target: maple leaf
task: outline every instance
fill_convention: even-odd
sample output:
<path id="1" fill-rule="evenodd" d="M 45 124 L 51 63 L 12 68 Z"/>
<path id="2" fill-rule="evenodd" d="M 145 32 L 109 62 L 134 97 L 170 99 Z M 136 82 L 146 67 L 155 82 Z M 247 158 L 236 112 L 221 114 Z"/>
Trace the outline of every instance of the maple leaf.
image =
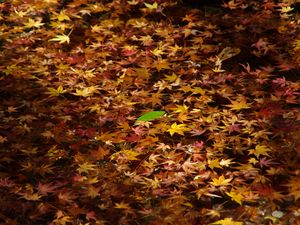
<path id="1" fill-rule="evenodd" d="M 67 91 L 65 90 L 64 90 L 62 86 L 59 86 L 57 89 L 53 88 L 48 88 L 48 90 L 47 94 L 49 94 L 51 96 L 59 96 Z"/>
<path id="2" fill-rule="evenodd" d="M 232 110 L 236 110 L 238 111 L 242 109 L 245 109 L 250 108 L 250 104 L 248 103 L 247 102 L 246 98 L 244 97 L 236 101 L 231 101 L 231 104 L 230 105 L 226 105 L 226 106 L 231 108 Z"/>
<path id="3" fill-rule="evenodd" d="M 195 87 L 191 90 L 192 92 L 192 94 L 199 94 L 204 96 L 205 94 L 205 90 L 204 90 L 200 87 Z"/>
<path id="4" fill-rule="evenodd" d="M 30 18 L 29 17 L 28 22 L 24 23 L 25 26 L 23 27 L 27 28 L 31 28 L 33 27 L 38 28 L 44 25 L 44 23 L 41 23 L 42 19 L 41 18 L 37 20 L 34 20 Z"/>
<path id="5" fill-rule="evenodd" d="M 210 183 L 215 186 L 217 186 L 230 185 L 230 180 L 231 182 L 232 178 L 226 179 L 225 178 L 222 174 L 219 178 L 215 178 L 211 179 L 214 181 L 210 182 Z"/>
<path id="6" fill-rule="evenodd" d="M 175 134 L 173 133 L 177 133 L 181 135 L 184 135 L 184 132 L 191 130 L 185 126 L 187 125 L 185 124 L 177 124 L 176 122 L 174 123 L 173 123 L 169 129 L 168 130 L 168 131 L 172 137 Z"/>
<path id="7" fill-rule="evenodd" d="M 111 155 L 110 158 L 114 160 L 114 159 L 119 158 L 119 157 L 124 158 L 128 160 L 140 160 L 137 158 L 136 157 L 141 154 L 137 152 L 132 150 L 123 150 L 121 151 L 120 151 Z"/>
<path id="8" fill-rule="evenodd" d="M 66 190 L 59 192 L 58 197 L 59 201 L 65 203 L 73 203 L 73 199 L 77 198 L 76 197 L 76 196 L 73 192 Z"/>
<path id="9" fill-rule="evenodd" d="M 152 11 L 153 10 L 157 9 L 158 7 L 158 3 L 156 2 L 152 3 L 154 4 L 144 3 L 144 4 L 147 8 L 148 9 Z"/>
<path id="10" fill-rule="evenodd" d="M 126 2 L 130 5 L 137 5 L 139 2 L 139 0 L 130 0 L 132 1 L 128 1 Z"/>
<path id="11" fill-rule="evenodd" d="M 213 218 L 215 217 L 218 218 L 221 216 L 219 211 L 215 209 L 208 209 L 206 213 L 204 214 L 207 215 L 208 215 Z"/>
<path id="12" fill-rule="evenodd" d="M 193 129 L 189 132 L 193 135 L 191 136 L 200 136 L 206 132 L 206 130 L 205 129 L 201 130 L 203 129 L 197 129 L 195 128 Z"/>
<path id="13" fill-rule="evenodd" d="M 48 164 L 42 164 L 42 165 L 36 168 L 37 173 L 41 175 L 41 176 L 45 176 L 47 174 L 54 174 L 53 170 L 54 168 L 54 167 Z"/>
<path id="14" fill-rule="evenodd" d="M 165 75 L 165 79 L 170 82 L 172 82 L 176 81 L 177 78 L 178 80 L 178 76 L 174 73 L 171 74 L 173 75 Z"/>
<path id="15" fill-rule="evenodd" d="M 153 63 L 153 67 L 157 69 L 159 72 L 163 69 L 171 69 L 170 66 L 170 64 L 167 60 L 163 59 L 162 60 L 156 61 Z"/>
<path id="16" fill-rule="evenodd" d="M 279 12 L 285 14 L 290 12 L 294 10 L 295 9 L 289 6 L 282 6 L 280 10 L 279 8 L 278 11 L 281 11 Z"/>
<path id="17" fill-rule="evenodd" d="M 173 108 L 174 112 L 179 113 L 187 113 L 189 108 L 189 107 L 184 104 L 181 106 L 182 105 L 177 105 L 176 104 L 177 108 Z"/>
<path id="18" fill-rule="evenodd" d="M 297 190 L 291 190 L 289 194 L 291 196 L 294 198 L 294 201 L 298 201 L 299 198 L 300 200 L 300 189 L 295 189 Z"/>
<path id="19" fill-rule="evenodd" d="M 272 150 L 266 146 L 262 145 L 256 145 L 255 149 L 253 149 L 249 150 L 249 154 L 254 154 L 258 159 L 260 155 L 264 155 L 269 156 L 268 152 L 269 152 Z"/>
<path id="20" fill-rule="evenodd" d="M 102 188 L 96 187 L 92 186 L 94 185 L 89 185 L 86 191 L 87 191 L 87 196 L 92 198 L 93 199 L 100 195 L 100 193 L 99 193 L 101 189 Z"/>
<path id="21" fill-rule="evenodd" d="M 159 144 L 158 142 L 156 149 L 160 150 L 158 149 L 160 149 L 164 151 L 168 150 L 166 149 L 171 149 L 171 147 L 170 146 L 165 144 L 165 143 L 160 142 Z"/>
<path id="22" fill-rule="evenodd" d="M 13 187 L 15 184 L 15 182 L 11 180 L 7 177 L 2 179 L 0 179 L 0 187 Z"/>
<path id="23" fill-rule="evenodd" d="M 293 177 L 287 182 L 289 183 L 285 185 L 289 188 L 289 195 L 293 197 L 297 202 L 300 197 L 300 178 L 298 177 Z"/>
<path id="24" fill-rule="evenodd" d="M 122 209 L 131 209 L 130 205 L 128 204 L 130 203 L 126 203 L 122 201 L 123 202 L 117 203 L 115 203 L 115 207 L 113 208 Z"/>
<path id="25" fill-rule="evenodd" d="M 242 200 L 243 202 L 244 198 L 242 194 L 238 192 L 233 189 L 232 188 L 230 192 L 226 192 L 227 195 L 231 197 L 232 200 L 240 204 L 241 206 L 242 204 Z"/>
<path id="26" fill-rule="evenodd" d="M 67 20 L 65 21 L 70 21 L 71 20 L 69 16 L 67 14 L 66 16 L 65 10 L 61 10 L 59 14 L 57 16 L 57 20 L 61 22 L 62 21 Z"/>
<path id="27" fill-rule="evenodd" d="M 138 39 L 140 41 L 141 41 L 144 46 L 151 46 L 153 42 L 153 40 L 151 36 L 149 35 L 145 35 L 147 36 L 143 36 Z"/>
<path id="28" fill-rule="evenodd" d="M 134 71 L 135 71 L 135 75 L 139 78 L 147 80 L 150 76 L 151 74 L 149 70 L 150 69 L 144 68 L 135 68 Z"/>
<path id="29" fill-rule="evenodd" d="M 216 222 L 209 224 L 212 225 L 243 225 L 243 222 L 233 221 L 232 218 L 224 218 L 226 219 L 216 221 Z"/>
<path id="30" fill-rule="evenodd" d="M 84 162 L 84 163 L 79 165 L 79 169 L 78 167 L 77 170 L 79 173 L 89 173 L 87 172 L 91 171 L 95 170 L 95 165 L 93 164 L 87 163 L 89 162 Z"/>
<path id="31" fill-rule="evenodd" d="M 232 163 L 232 159 L 221 159 L 220 164 L 222 166 L 224 166 L 229 167 Z"/>
<path id="32" fill-rule="evenodd" d="M 152 107 L 153 107 L 158 104 L 159 105 L 161 106 L 162 104 L 162 99 L 163 95 L 159 92 L 155 93 L 153 93 L 151 97 L 151 99 Z"/>
<path id="33" fill-rule="evenodd" d="M 172 56 L 176 54 L 179 50 L 182 50 L 182 47 L 181 47 L 176 44 L 174 45 L 176 46 L 168 46 L 168 50 L 170 51 L 169 55 Z"/>
<path id="34" fill-rule="evenodd" d="M 186 93 L 186 92 L 190 92 L 191 91 L 192 93 L 193 89 L 190 85 L 183 85 L 185 86 L 181 86 L 180 89 L 181 90 Z"/>
<path id="35" fill-rule="evenodd" d="M 97 150 L 94 150 L 90 151 L 90 155 L 91 155 L 93 159 L 97 160 L 101 160 L 104 159 L 105 156 L 109 154 L 109 150 L 103 147 L 104 146 L 99 146 Z"/>
<path id="36" fill-rule="evenodd" d="M 40 182 L 39 181 L 38 186 L 37 188 L 39 193 L 43 195 L 48 195 L 49 193 L 53 193 L 54 191 L 57 187 L 57 186 L 50 183 L 43 184 Z"/>
<path id="37" fill-rule="evenodd" d="M 66 225 L 71 223 L 72 221 L 72 217 L 65 215 L 65 213 L 63 211 L 59 210 L 56 213 L 54 221 L 53 219 L 54 224 L 61 225 Z"/>
<path id="38" fill-rule="evenodd" d="M 151 51 L 152 54 L 158 57 L 162 56 L 161 55 L 165 54 L 164 50 L 162 48 L 158 47 Z"/>
<path id="39" fill-rule="evenodd" d="M 238 48 L 226 47 L 218 54 L 218 58 L 220 61 L 224 61 L 235 56 L 239 54 L 241 50 Z"/>
<path id="40" fill-rule="evenodd" d="M 218 159 L 214 159 L 212 160 L 208 160 L 208 164 L 211 169 L 218 168 L 222 168 L 220 164 L 220 161 Z"/>
<path id="41" fill-rule="evenodd" d="M 76 89 L 76 92 L 75 93 L 71 93 L 77 96 L 86 97 L 92 96 L 93 94 L 97 92 L 97 87 L 95 86 L 88 86 L 90 87 L 85 87 L 82 89 Z"/>
<path id="42" fill-rule="evenodd" d="M 161 182 L 157 177 L 156 175 L 154 178 L 155 179 L 146 178 L 146 177 L 144 178 L 145 182 L 146 184 L 147 182 L 147 186 L 152 188 L 155 189 L 160 187 L 161 186 Z"/>
<path id="43" fill-rule="evenodd" d="M 3 144 L 5 142 L 7 142 L 7 137 L 4 137 L 0 135 L 0 143 Z"/>
<path id="44" fill-rule="evenodd" d="M 66 41 L 69 45 L 70 40 L 69 36 L 65 35 L 56 35 L 55 38 L 50 39 L 49 41 L 57 41 L 61 44 L 65 43 Z"/>
<path id="45" fill-rule="evenodd" d="M 271 165 L 275 165 L 278 163 L 272 161 L 274 160 L 270 159 L 269 159 L 265 157 L 264 157 L 260 159 L 259 162 L 260 167 L 270 167 Z"/>
<path id="46" fill-rule="evenodd" d="M 53 38 L 48 41 L 58 41 L 60 45 L 61 44 L 65 43 L 65 42 L 69 44 L 70 42 L 69 34 L 70 35 L 72 31 L 73 30 L 71 30 L 68 35 L 63 34 L 61 35 L 57 35 Z"/>
<path id="47" fill-rule="evenodd" d="M 22 193 L 21 195 L 23 196 L 21 197 L 29 201 L 40 201 L 42 196 L 43 195 L 41 195 L 37 193 Z"/>

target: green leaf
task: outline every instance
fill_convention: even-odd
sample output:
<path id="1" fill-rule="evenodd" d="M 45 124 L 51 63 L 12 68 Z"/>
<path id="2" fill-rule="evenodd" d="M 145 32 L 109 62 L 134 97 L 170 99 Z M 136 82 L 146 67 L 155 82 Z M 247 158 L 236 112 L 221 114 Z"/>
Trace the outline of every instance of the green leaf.
<path id="1" fill-rule="evenodd" d="M 152 111 L 150 112 L 149 112 L 141 116 L 136 120 L 139 121 L 151 121 L 155 119 L 159 118 L 166 113 L 164 112 L 166 111 Z"/>

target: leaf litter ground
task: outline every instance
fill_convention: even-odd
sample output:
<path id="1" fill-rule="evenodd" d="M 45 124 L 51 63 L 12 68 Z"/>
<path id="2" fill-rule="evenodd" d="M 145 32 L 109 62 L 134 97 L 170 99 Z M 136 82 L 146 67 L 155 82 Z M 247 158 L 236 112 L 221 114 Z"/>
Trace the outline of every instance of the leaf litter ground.
<path id="1" fill-rule="evenodd" d="M 299 176 L 299 81 L 300 43 L 298 5 L 292 1 L 263 1 L 228 1 L 212 4 L 198 4 L 197 8 L 188 6 L 179 1 L 151 1 L 135 0 L 91 1 L 87 0 L 67 1 L 15 1 L 0 2 L 1 16 L 1 66 L 0 197 L 0 220 L 2 224 L 217 224 L 299 224 L 300 181 Z"/>

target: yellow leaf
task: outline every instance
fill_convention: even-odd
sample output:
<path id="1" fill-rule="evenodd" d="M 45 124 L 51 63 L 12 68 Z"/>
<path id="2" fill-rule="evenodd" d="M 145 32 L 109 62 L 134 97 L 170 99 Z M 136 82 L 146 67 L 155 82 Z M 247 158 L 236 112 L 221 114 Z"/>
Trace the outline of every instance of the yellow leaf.
<path id="1" fill-rule="evenodd" d="M 206 215 L 207 215 L 213 218 L 215 217 L 218 218 L 221 216 L 219 211 L 216 209 L 208 209 Z"/>
<path id="2" fill-rule="evenodd" d="M 134 71 L 136 76 L 140 79 L 147 79 L 149 78 L 151 74 L 149 70 L 150 69 L 144 68 L 135 68 Z"/>
<path id="3" fill-rule="evenodd" d="M 184 134 L 185 131 L 189 131 L 190 129 L 185 126 L 187 125 L 183 124 L 177 124 L 176 122 L 171 125 L 171 128 L 168 129 L 168 131 L 172 137 L 174 133 L 177 133 L 181 135 L 185 135 Z"/>
<path id="4" fill-rule="evenodd" d="M 258 160 L 254 158 L 251 158 L 247 161 L 250 163 L 253 165 L 254 165 L 259 162 Z"/>
<path id="5" fill-rule="evenodd" d="M 29 17 L 28 22 L 24 23 L 25 27 L 26 28 L 30 28 L 34 27 L 38 28 L 44 25 L 44 23 L 41 23 L 42 19 L 34 20 L 30 18 Z"/>
<path id="6" fill-rule="evenodd" d="M 209 167 L 212 169 L 217 168 L 222 168 L 220 165 L 220 161 L 218 159 L 214 159 L 212 160 L 208 160 Z"/>
<path id="7" fill-rule="evenodd" d="M 246 102 L 246 98 L 242 98 L 239 100 L 235 101 L 231 101 L 232 104 L 228 105 L 225 106 L 232 108 L 230 109 L 234 110 L 238 110 L 250 108 L 250 105 Z"/>
<path id="8" fill-rule="evenodd" d="M 225 219 L 217 221 L 209 225 L 243 225 L 243 222 L 235 221 L 232 220 L 232 218 L 225 218 Z"/>
<path id="9" fill-rule="evenodd" d="M 177 75 L 174 73 L 171 74 L 173 75 L 165 75 L 165 79 L 170 82 L 174 82 L 177 78 Z"/>
<path id="10" fill-rule="evenodd" d="M 66 92 L 66 90 L 64 90 L 62 86 L 59 86 L 57 89 L 53 88 L 48 88 L 48 90 L 47 94 L 51 95 L 52 96 L 58 96 Z"/>
<path id="11" fill-rule="evenodd" d="M 233 188 L 230 192 L 226 192 L 227 195 L 231 197 L 231 199 L 241 205 L 242 205 L 242 200 L 243 202 L 244 198 L 242 194 L 237 192 L 238 191 L 234 191 Z"/>
<path id="12" fill-rule="evenodd" d="M 128 1 L 126 2 L 130 5 L 136 5 L 140 2 L 136 0 L 130 0 L 132 1 Z"/>
<path id="13" fill-rule="evenodd" d="M 164 55 L 164 53 L 163 49 L 162 49 L 158 47 L 159 48 L 155 48 L 155 49 L 151 51 L 152 54 L 158 57 L 162 55 L 163 53 Z"/>
<path id="14" fill-rule="evenodd" d="M 74 95 L 84 97 L 88 97 L 93 95 L 97 90 L 98 89 L 94 86 L 89 86 L 91 87 L 86 87 L 82 89 L 76 89 L 76 93 L 73 93 Z"/>
<path id="15" fill-rule="evenodd" d="M 182 49 L 182 47 L 181 47 L 176 44 L 174 45 L 176 46 L 169 46 L 168 49 L 169 50 L 171 51 L 171 55 L 175 55 L 176 52 Z"/>
<path id="16" fill-rule="evenodd" d="M 193 94 L 196 94 L 205 95 L 205 90 L 204 90 L 200 87 L 196 87 L 191 90 Z"/>
<path id="17" fill-rule="evenodd" d="M 194 90 L 191 86 L 187 85 L 185 86 L 180 86 L 182 87 L 178 90 L 181 90 L 186 93 L 191 91 L 192 92 Z"/>
<path id="18" fill-rule="evenodd" d="M 300 50 L 300 40 L 295 40 L 293 44 L 294 48 L 295 51 Z"/>
<path id="19" fill-rule="evenodd" d="M 279 9 L 277 10 L 281 12 L 279 13 L 288 13 L 294 10 L 295 9 L 289 6 L 284 7 L 286 6 L 282 6 L 281 9 Z"/>
<path id="20" fill-rule="evenodd" d="M 123 202 L 117 203 L 116 203 L 114 208 L 121 209 L 131 209 L 130 205 L 129 204 L 122 201 Z"/>
<path id="21" fill-rule="evenodd" d="M 57 17 L 58 21 L 64 21 L 65 20 L 70 21 L 71 20 L 70 17 L 65 14 L 65 10 L 61 10 L 63 11 L 60 11 L 60 13 Z"/>
<path id="22" fill-rule="evenodd" d="M 161 183 L 159 179 L 155 176 L 154 179 L 146 178 L 144 178 L 147 184 L 147 186 L 152 188 L 153 189 L 159 188 L 161 185 Z"/>
<path id="23" fill-rule="evenodd" d="M 121 151 L 120 151 L 111 155 L 110 157 L 113 161 L 115 158 L 122 157 L 125 159 L 130 160 L 140 160 L 136 157 L 141 154 L 135 151 L 129 150 L 123 150 Z"/>
<path id="24" fill-rule="evenodd" d="M 189 107 L 184 104 L 181 106 L 182 105 L 177 105 L 176 104 L 177 108 L 172 108 L 176 111 L 173 112 L 182 113 L 188 113 L 188 111 Z"/>
<path id="25" fill-rule="evenodd" d="M 139 155 L 141 154 L 135 151 L 129 150 L 124 150 L 121 152 L 125 153 L 127 159 L 130 160 L 138 160 L 138 158 L 135 158 Z"/>
<path id="26" fill-rule="evenodd" d="M 39 201 L 42 196 L 43 195 L 39 195 L 38 193 L 24 193 L 22 197 L 23 198 L 29 201 Z"/>
<path id="27" fill-rule="evenodd" d="M 170 64 L 167 60 L 163 59 L 162 60 L 156 61 L 153 63 L 153 67 L 157 69 L 159 71 L 161 71 L 163 69 L 171 69 L 170 66 Z"/>
<path id="28" fill-rule="evenodd" d="M 213 181 L 211 182 L 210 183 L 215 186 L 230 185 L 230 180 L 231 182 L 232 178 L 226 179 L 225 178 L 223 175 L 218 178 L 213 178 Z"/>
<path id="29" fill-rule="evenodd" d="M 79 169 L 78 167 L 77 170 L 79 173 L 89 173 L 87 172 L 91 171 L 95 170 L 95 165 L 93 164 L 87 163 L 89 162 L 84 162 L 84 163 L 79 165 Z"/>
<path id="30" fill-rule="evenodd" d="M 254 154 L 257 158 L 261 155 L 264 155 L 269 156 L 268 152 L 272 150 L 270 149 L 266 146 L 262 145 L 256 145 L 255 149 L 253 149 L 249 150 L 249 154 Z"/>
<path id="31" fill-rule="evenodd" d="M 153 10 L 157 9 L 158 7 L 158 3 L 156 2 L 152 3 L 154 4 L 144 3 L 144 4 L 148 9 Z"/>
<path id="32" fill-rule="evenodd" d="M 57 35 L 53 38 L 48 41 L 57 41 L 61 44 L 67 42 L 69 45 L 70 40 L 69 36 L 64 34 L 65 35 Z"/>
<path id="33" fill-rule="evenodd" d="M 95 24 L 97 25 L 91 26 L 92 32 L 93 33 L 99 33 L 103 31 L 103 27 L 99 25 Z"/>
<path id="34" fill-rule="evenodd" d="M 56 216 L 56 218 L 57 219 L 53 220 L 54 224 L 59 225 L 66 225 L 71 223 L 72 222 L 72 218 L 71 217 L 64 214 L 65 213 L 59 210 L 56 214 L 55 218 Z"/>

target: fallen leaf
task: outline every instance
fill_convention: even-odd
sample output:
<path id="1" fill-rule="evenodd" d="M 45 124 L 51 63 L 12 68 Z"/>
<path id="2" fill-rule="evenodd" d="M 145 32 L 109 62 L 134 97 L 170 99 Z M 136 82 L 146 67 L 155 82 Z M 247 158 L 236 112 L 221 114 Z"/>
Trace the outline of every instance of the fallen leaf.
<path id="1" fill-rule="evenodd" d="M 210 182 L 208 182 L 215 186 L 217 186 L 230 185 L 230 180 L 231 182 L 232 178 L 226 179 L 225 178 L 222 174 L 219 178 L 215 178 L 211 179 L 214 181 Z"/>

